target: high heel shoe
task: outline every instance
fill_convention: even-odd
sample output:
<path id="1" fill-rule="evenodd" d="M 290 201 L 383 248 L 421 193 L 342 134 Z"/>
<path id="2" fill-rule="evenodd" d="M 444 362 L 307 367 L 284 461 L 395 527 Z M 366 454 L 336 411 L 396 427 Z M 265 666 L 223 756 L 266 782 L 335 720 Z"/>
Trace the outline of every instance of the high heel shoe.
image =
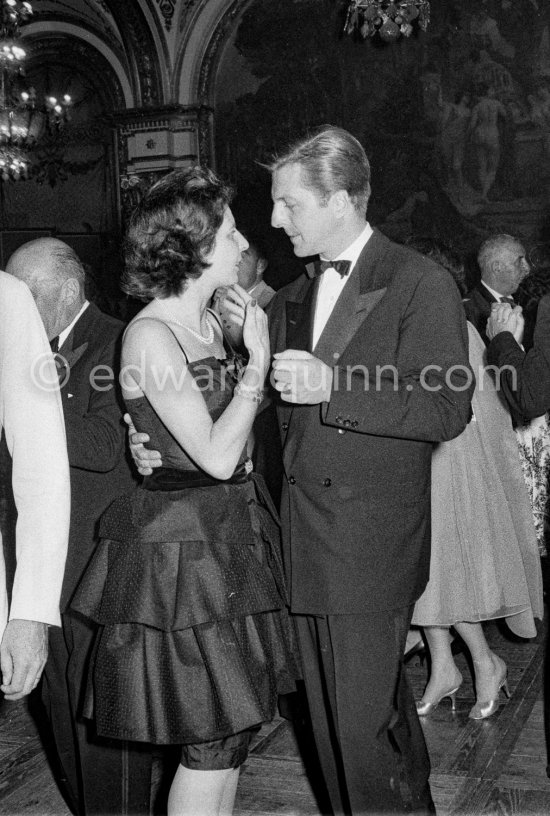
<path id="1" fill-rule="evenodd" d="M 506 697 L 510 699 L 510 693 L 507 678 L 507 668 L 503 660 L 500 673 L 496 685 L 497 687 L 495 697 L 486 702 L 477 701 L 470 711 L 468 716 L 472 719 L 479 720 L 487 718 L 496 712 L 499 706 L 499 695 L 501 688 Z"/>
<path id="2" fill-rule="evenodd" d="M 412 662 L 412 659 L 416 657 L 418 659 L 419 665 L 423 665 L 425 663 L 427 656 L 427 651 L 424 642 L 421 640 L 416 643 L 409 649 L 405 653 L 404 658 L 404 662 L 408 664 Z"/>
<path id="3" fill-rule="evenodd" d="M 449 697 L 451 701 L 451 708 L 454 713 L 456 709 L 456 695 L 462 684 L 463 680 L 462 676 L 459 675 L 460 679 L 453 687 L 442 692 L 436 700 L 432 702 L 428 702 L 423 700 L 416 702 L 416 708 L 418 716 L 422 717 L 427 716 L 433 712 L 444 698 Z"/>

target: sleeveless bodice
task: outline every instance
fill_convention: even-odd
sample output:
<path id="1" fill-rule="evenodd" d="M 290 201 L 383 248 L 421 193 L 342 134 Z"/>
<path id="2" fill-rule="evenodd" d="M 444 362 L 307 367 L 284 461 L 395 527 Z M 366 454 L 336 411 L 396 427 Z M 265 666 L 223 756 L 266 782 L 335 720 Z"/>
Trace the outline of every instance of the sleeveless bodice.
<path id="1" fill-rule="evenodd" d="M 232 399 L 240 363 L 236 354 L 222 361 L 212 356 L 188 363 L 187 368 L 194 378 L 196 387 L 201 391 L 213 423 L 217 420 Z M 197 466 L 187 455 L 154 410 L 146 396 L 126 400 L 126 407 L 131 416 L 137 431 L 147 433 L 151 440 L 146 446 L 161 453 L 163 467 L 181 470 L 198 471 Z M 244 449 L 239 464 L 246 458 Z"/>

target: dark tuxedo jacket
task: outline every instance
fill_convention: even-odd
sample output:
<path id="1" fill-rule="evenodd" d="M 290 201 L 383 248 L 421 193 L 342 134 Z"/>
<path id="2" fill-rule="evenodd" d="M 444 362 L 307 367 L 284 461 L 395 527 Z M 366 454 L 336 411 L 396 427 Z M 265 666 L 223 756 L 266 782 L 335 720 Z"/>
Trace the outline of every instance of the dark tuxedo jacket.
<path id="1" fill-rule="evenodd" d="M 65 609 L 88 562 L 97 541 L 97 526 L 100 515 L 116 497 L 130 489 L 133 483 L 130 466 L 126 458 L 125 434 L 118 385 L 121 334 L 124 327 L 121 322 L 103 313 L 91 302 L 59 350 L 59 360 L 67 359 L 68 371 L 60 370 L 61 390 L 69 456 L 71 489 L 71 514 L 69 544 L 61 600 L 61 611 Z M 97 388 L 91 380 L 95 369 Z M 114 372 L 114 380 L 108 376 L 109 371 Z"/>
<path id="2" fill-rule="evenodd" d="M 526 353 L 518 344 L 510 332 L 499 333 L 490 341 L 487 351 L 488 363 L 500 369 L 496 374 L 500 393 L 504 395 L 506 401 L 516 422 L 521 424 L 550 410 L 550 294 L 541 298 L 538 308 L 532 348 Z"/>
<path id="3" fill-rule="evenodd" d="M 486 328 L 488 317 L 490 316 L 492 303 L 499 302 L 481 281 L 465 296 L 463 303 L 466 314 L 467 320 L 474 325 L 484 341 L 486 345 L 490 342 L 486 334 Z"/>
<path id="4" fill-rule="evenodd" d="M 285 558 L 293 612 L 320 614 L 361 613 L 403 607 L 417 600 L 428 579 L 430 548 L 430 476 L 432 443 L 456 437 L 468 423 L 473 382 L 468 363 L 466 323 L 458 291 L 450 275 L 431 261 L 406 248 L 392 243 L 376 230 L 358 260 L 315 349 L 311 349 L 312 324 L 318 280 L 303 276 L 280 291 L 269 306 L 272 350 L 306 349 L 334 369 L 335 379 L 329 404 L 294 406 L 279 400 L 277 409 L 282 442 L 285 477 L 281 507 Z M 420 383 L 423 368 L 426 388 Z"/>

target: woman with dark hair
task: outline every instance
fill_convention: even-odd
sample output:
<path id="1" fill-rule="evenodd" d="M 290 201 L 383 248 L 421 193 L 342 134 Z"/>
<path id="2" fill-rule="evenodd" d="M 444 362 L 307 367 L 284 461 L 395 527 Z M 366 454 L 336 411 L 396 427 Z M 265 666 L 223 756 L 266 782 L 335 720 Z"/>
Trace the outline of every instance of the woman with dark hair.
<path id="1" fill-rule="evenodd" d="M 248 243 L 237 230 L 230 207 L 230 190 L 207 168 L 173 172 L 154 185 L 135 210 L 128 230 L 124 290 L 149 302 L 128 326 L 123 340 L 121 382 L 126 403 L 137 430 L 149 433 L 152 445 L 162 454 L 163 464 L 132 493 L 115 501 L 101 520 L 101 540 L 72 606 L 101 624 L 92 667 L 93 714 L 99 736 L 182 746 L 181 760 L 169 794 L 168 813 L 180 816 L 224 816 L 232 811 L 240 766 L 246 758 L 250 740 L 262 722 L 273 718 L 278 693 L 292 691 L 297 673 L 278 550 L 278 523 L 261 479 L 252 473 L 245 446 L 261 398 L 270 355 L 266 315 L 239 286 L 246 308 L 243 340 L 249 354 L 248 365 L 227 353 L 219 321 L 208 305 L 216 288 L 236 285 L 239 260 Z"/>

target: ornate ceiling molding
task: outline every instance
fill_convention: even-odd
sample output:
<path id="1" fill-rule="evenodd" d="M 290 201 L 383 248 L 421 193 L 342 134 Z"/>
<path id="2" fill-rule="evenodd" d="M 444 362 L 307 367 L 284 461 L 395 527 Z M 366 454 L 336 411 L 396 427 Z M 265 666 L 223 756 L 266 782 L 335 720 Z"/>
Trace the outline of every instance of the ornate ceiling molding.
<path id="1" fill-rule="evenodd" d="M 25 28 L 31 30 L 39 24 L 50 25 L 55 25 L 61 23 L 65 23 L 82 30 L 84 38 L 86 34 L 94 35 L 107 44 L 109 48 L 113 50 L 121 61 L 126 62 L 119 36 L 114 26 L 104 25 L 98 25 L 97 21 L 92 21 L 87 15 L 86 17 L 73 13 L 65 13 L 46 9 L 42 11 L 39 7 Z M 98 13 L 97 18 L 101 23 L 101 18 Z"/>
<path id="2" fill-rule="evenodd" d="M 172 23 L 175 11 L 175 0 L 156 0 L 164 19 L 164 23 L 166 31 L 171 31 Z"/>
<path id="3" fill-rule="evenodd" d="M 106 110 L 115 110 L 125 106 L 125 99 L 123 89 L 116 73 L 106 57 L 86 41 L 75 36 L 61 35 L 57 33 L 41 33 L 28 37 L 29 47 L 28 66 L 29 72 L 34 65 L 43 66 L 50 64 L 64 65 L 77 71 L 86 76 L 96 90 Z"/>
<path id="4" fill-rule="evenodd" d="M 105 13 L 110 15 L 111 11 L 108 4 L 105 0 L 94 0 L 95 4 L 101 8 Z"/>
<path id="5" fill-rule="evenodd" d="M 200 0 L 183 0 L 182 6 L 179 17 L 179 33 L 184 32 L 183 31 L 186 26 L 188 19 L 196 6 L 202 1 Z"/>
<path id="6" fill-rule="evenodd" d="M 200 104 L 212 104 L 214 99 L 214 86 L 217 68 L 222 54 L 223 47 L 234 29 L 236 22 L 253 0 L 234 0 L 221 18 L 215 29 L 204 53 L 200 67 L 198 86 L 198 97 Z"/>
<path id="7" fill-rule="evenodd" d="M 126 0 L 108 0 L 108 5 L 120 32 L 131 68 L 131 79 L 136 99 L 144 106 L 148 107 L 163 104 L 163 87 L 160 62 L 152 31 L 142 10 L 137 0 L 130 2 Z"/>

